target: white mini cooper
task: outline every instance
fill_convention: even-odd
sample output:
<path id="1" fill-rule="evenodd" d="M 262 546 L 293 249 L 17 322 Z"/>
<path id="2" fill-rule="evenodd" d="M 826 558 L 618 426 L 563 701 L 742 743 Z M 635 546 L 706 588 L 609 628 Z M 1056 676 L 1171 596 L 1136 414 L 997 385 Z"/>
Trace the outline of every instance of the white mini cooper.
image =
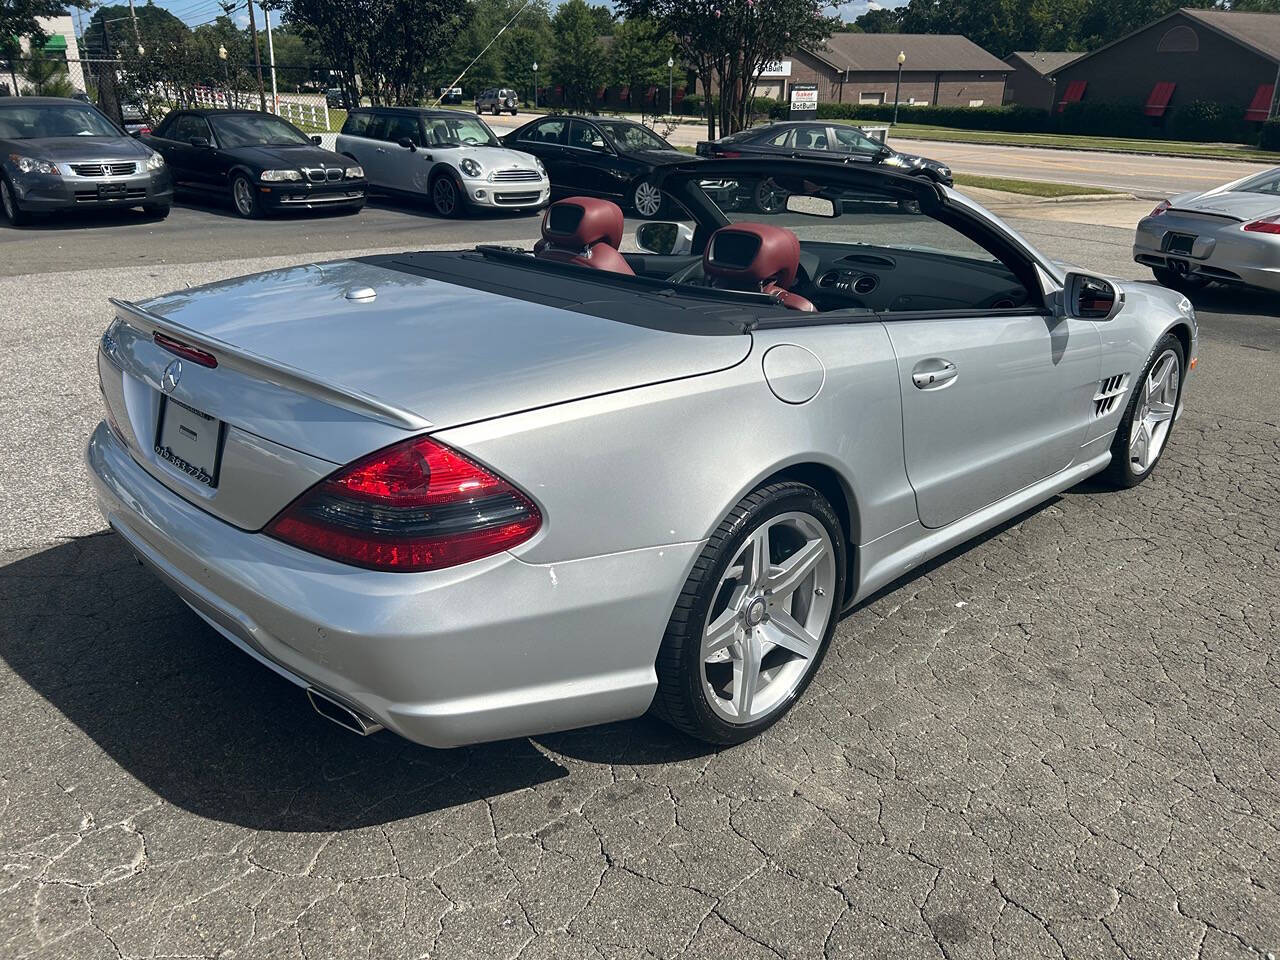
<path id="1" fill-rule="evenodd" d="M 356 160 L 363 167 L 370 189 L 400 195 L 429 198 L 440 216 L 455 217 L 475 208 L 499 208 L 521 211 L 540 209 L 549 201 L 550 183 L 544 164 L 533 155 L 505 148 L 482 119 L 460 111 L 404 107 L 375 107 L 352 110 L 337 138 L 335 150 Z"/>

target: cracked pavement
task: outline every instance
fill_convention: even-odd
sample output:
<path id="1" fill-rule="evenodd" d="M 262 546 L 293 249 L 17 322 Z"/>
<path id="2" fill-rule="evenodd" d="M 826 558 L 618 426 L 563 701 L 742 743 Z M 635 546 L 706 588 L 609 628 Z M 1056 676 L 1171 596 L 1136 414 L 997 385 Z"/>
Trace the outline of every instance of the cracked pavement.
<path id="1" fill-rule="evenodd" d="M 1201 298 L 1201 362 L 1163 464 L 1148 484 L 1120 493 L 1079 486 L 891 586 L 844 618 L 823 668 L 796 710 L 759 740 L 717 753 L 650 719 L 453 751 L 431 751 L 386 734 L 360 740 L 315 715 L 295 688 L 223 642 L 132 558 L 92 507 L 79 455 L 100 408 L 92 358 L 111 295 L 139 296 L 282 262 L 258 260 L 57 272 L 0 279 L 0 483 L 8 508 L 0 518 L 0 895 L 0 956 L 7 958 L 627 958 L 1268 958 L 1280 953 L 1280 404 L 1275 385 L 1280 324 L 1274 297 L 1209 292 Z M 1128 273 L 1128 231 L 1080 223 L 1017 221 L 1049 254 Z"/>

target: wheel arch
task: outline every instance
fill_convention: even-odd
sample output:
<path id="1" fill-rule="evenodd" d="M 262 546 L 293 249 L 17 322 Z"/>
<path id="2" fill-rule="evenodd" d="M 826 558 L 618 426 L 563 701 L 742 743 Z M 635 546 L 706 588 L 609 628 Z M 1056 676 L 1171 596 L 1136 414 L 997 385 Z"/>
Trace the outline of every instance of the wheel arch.
<path id="1" fill-rule="evenodd" d="M 1192 358 L 1193 342 L 1193 336 L 1191 328 L 1189 324 L 1182 322 L 1177 322 L 1165 332 L 1174 335 L 1180 342 L 1183 348 L 1184 358 L 1185 362 L 1189 365 Z"/>

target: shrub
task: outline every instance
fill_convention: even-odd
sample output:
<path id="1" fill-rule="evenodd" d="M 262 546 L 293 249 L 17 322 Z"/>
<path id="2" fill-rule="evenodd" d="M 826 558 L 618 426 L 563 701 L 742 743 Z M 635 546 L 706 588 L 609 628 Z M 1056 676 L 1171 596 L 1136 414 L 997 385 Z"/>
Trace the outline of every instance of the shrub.
<path id="1" fill-rule="evenodd" d="M 1241 106 L 1201 100 L 1197 100 L 1175 108 L 1169 122 L 1170 135 L 1177 139 L 1204 142 L 1243 142 L 1250 139 L 1249 125 L 1244 119 L 1244 110 Z"/>
<path id="2" fill-rule="evenodd" d="M 1280 152 L 1280 119 L 1271 119 L 1262 123 L 1259 138 L 1259 145 L 1262 149 Z"/>

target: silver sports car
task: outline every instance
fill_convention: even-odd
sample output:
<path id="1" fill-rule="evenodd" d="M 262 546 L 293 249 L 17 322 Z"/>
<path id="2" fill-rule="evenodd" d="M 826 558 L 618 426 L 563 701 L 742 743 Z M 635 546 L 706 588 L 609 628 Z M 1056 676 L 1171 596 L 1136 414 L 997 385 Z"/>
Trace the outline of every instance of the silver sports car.
<path id="1" fill-rule="evenodd" d="M 910 569 L 1095 473 L 1128 487 L 1150 476 L 1166 447 L 1196 355 L 1196 320 L 1189 301 L 1171 291 L 1064 270 L 974 203 L 954 191 L 893 172 L 802 161 L 694 161 L 666 171 L 661 186 L 681 220 L 643 224 L 636 253 L 622 252 L 623 214 L 608 200 L 572 197 L 547 208 L 538 246 L 361 257 L 258 274 L 135 303 L 117 301 L 97 359 L 107 415 L 88 443 L 87 460 L 104 517 L 144 562 L 219 634 L 305 689 L 320 713 L 361 734 L 385 727 L 425 745 L 448 746 L 613 721 L 653 710 L 683 731 L 716 743 L 740 742 L 780 719 L 813 679 L 842 612 Z M 786 195 L 774 214 L 720 211 L 702 184 L 755 186 Z"/>
<path id="2" fill-rule="evenodd" d="M 1135 261 L 1150 267 L 1158 282 L 1175 289 L 1193 289 L 1210 282 L 1247 285 L 1280 292 L 1280 166 L 1204 192 L 1182 194 L 1163 201 L 1138 225 L 1133 251 Z"/>

